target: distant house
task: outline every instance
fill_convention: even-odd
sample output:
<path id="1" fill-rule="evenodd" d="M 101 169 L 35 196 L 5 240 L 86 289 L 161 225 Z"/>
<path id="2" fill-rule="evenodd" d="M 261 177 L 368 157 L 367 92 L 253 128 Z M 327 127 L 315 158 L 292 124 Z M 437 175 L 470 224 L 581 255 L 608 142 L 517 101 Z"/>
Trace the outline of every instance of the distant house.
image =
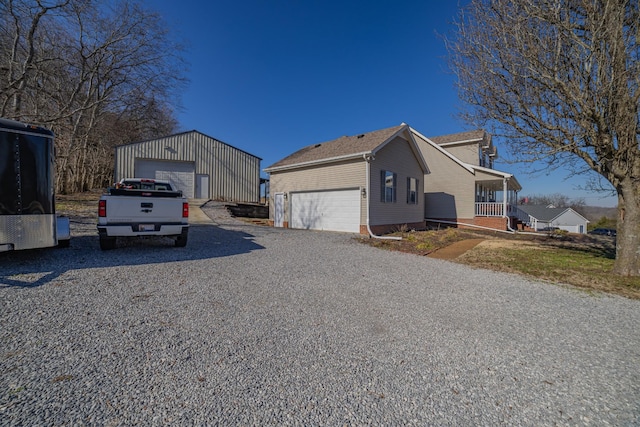
<path id="1" fill-rule="evenodd" d="M 587 225 L 589 221 L 587 219 L 571 208 L 556 208 L 551 206 L 533 205 L 520 205 L 519 209 L 529 215 L 528 226 L 535 231 L 545 231 L 557 228 L 568 232 L 584 234 L 587 232 Z"/>
<path id="2" fill-rule="evenodd" d="M 366 234 L 379 234 L 403 227 L 424 228 L 428 222 L 440 222 L 505 230 L 510 229 L 517 220 L 516 193 L 522 189 L 514 175 L 493 169 L 493 161 L 498 153 L 485 131 L 475 131 L 433 138 L 427 138 L 405 123 L 398 126 L 353 136 L 347 136 L 302 148 L 265 169 L 270 175 L 270 220 L 275 227 L 344 231 Z"/>

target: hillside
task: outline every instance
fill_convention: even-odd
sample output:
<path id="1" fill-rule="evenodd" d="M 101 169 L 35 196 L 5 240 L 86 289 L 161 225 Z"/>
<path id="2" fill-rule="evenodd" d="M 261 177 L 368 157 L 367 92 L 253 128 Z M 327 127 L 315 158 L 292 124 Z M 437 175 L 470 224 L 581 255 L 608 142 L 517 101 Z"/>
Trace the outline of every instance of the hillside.
<path id="1" fill-rule="evenodd" d="M 611 219 L 615 219 L 617 214 L 617 208 L 609 207 L 585 206 L 576 210 L 591 222 L 596 222 L 602 218 L 602 217 L 606 217 Z"/>

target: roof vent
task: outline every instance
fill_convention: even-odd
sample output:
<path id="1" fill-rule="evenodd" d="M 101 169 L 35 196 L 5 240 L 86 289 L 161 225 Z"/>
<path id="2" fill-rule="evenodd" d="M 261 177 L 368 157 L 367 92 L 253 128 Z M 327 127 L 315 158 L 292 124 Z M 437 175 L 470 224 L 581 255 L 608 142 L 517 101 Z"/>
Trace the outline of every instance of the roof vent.
<path id="1" fill-rule="evenodd" d="M 323 144 L 319 143 L 315 145 L 314 148 L 317 148 L 321 146 Z"/>
<path id="2" fill-rule="evenodd" d="M 356 137 L 358 138 L 362 138 L 366 135 L 365 134 L 361 134 Z"/>

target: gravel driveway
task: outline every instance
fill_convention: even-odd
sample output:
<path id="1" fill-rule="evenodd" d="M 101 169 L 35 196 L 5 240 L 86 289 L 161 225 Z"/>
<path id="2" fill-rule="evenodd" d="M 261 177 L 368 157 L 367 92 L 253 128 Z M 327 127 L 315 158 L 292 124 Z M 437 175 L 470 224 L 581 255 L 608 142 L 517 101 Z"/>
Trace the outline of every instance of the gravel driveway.
<path id="1" fill-rule="evenodd" d="M 187 248 L 174 248 L 171 242 L 136 243 L 101 253 L 93 222 L 74 222 L 71 248 L 0 254 L 0 425 L 434 425 L 639 425 L 640 421 L 640 302 L 617 297 L 594 295 L 566 287 L 528 281 L 516 276 L 472 269 L 451 262 L 380 250 L 356 242 L 351 235 L 279 229 L 249 225 L 230 219 L 214 204 L 203 208 L 215 223 L 192 226 Z"/>

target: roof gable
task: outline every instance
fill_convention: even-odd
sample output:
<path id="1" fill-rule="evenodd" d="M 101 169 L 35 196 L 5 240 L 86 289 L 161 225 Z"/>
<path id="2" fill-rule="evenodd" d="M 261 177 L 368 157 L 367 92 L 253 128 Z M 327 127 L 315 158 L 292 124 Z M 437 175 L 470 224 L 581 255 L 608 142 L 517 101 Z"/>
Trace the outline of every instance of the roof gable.
<path id="1" fill-rule="evenodd" d="M 408 125 L 403 124 L 397 126 L 352 136 L 344 136 L 334 140 L 307 146 L 278 161 L 265 169 L 266 172 L 270 172 L 280 170 L 350 159 L 359 157 L 369 154 L 373 155 L 402 132 L 409 129 Z M 417 147 L 413 147 L 416 156 L 426 171 L 426 165 Z M 416 145 L 411 136 L 409 134 L 410 144 Z"/>
<path id="2" fill-rule="evenodd" d="M 509 179 L 519 191 L 522 187 L 513 174 L 503 172 L 493 169 L 465 163 L 449 152 L 443 145 L 467 142 L 474 140 L 473 138 L 478 141 L 485 140 L 490 140 L 490 136 L 485 131 L 481 130 L 471 131 L 431 138 L 426 137 L 411 127 L 412 134 L 423 141 L 470 173 L 474 175 L 479 171 L 505 179 Z M 437 143 L 433 140 L 439 140 L 441 143 Z"/>
<path id="3" fill-rule="evenodd" d="M 419 132 L 412 128 L 411 127 L 411 131 L 414 136 L 419 138 L 439 152 L 472 174 L 475 174 L 475 171 L 472 166 L 465 163 L 461 161 L 446 150 L 441 147 L 430 139 L 426 137 Z"/>
<path id="4" fill-rule="evenodd" d="M 433 137 L 428 137 L 431 141 L 439 145 L 456 143 L 460 143 L 476 141 L 480 141 L 486 138 L 488 136 L 484 130 L 471 130 L 473 131 L 468 131 L 457 133 Z"/>

